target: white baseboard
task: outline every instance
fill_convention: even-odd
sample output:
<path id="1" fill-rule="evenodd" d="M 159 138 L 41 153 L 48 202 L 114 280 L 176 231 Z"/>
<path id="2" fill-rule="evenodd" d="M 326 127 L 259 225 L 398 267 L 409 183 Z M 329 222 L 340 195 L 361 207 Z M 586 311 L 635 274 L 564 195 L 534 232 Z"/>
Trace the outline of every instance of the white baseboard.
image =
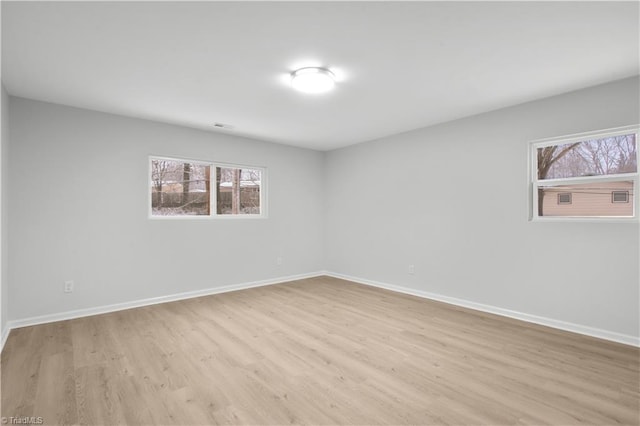
<path id="1" fill-rule="evenodd" d="M 567 331 L 599 338 L 629 345 L 640 347 L 640 338 L 637 337 L 538 316 L 442 295 L 342 274 L 328 271 L 321 271 L 312 273 L 302 274 L 199 290 L 109 305 L 70 311 L 10 321 L 2 331 L 0 342 L 0 353 L 4 347 L 10 331 L 17 328 L 95 315 L 140 307 L 216 294 L 276 284 L 325 275 L 371 286 L 463 307 L 551 327 Z"/>
<path id="2" fill-rule="evenodd" d="M 1 351 L 9 334 L 10 330 L 23 327 L 66 320 L 124 310 L 163 303 L 240 290 L 277 284 L 324 275 L 324 272 L 315 272 L 313 273 L 301 274 L 251 282 L 186 292 L 163 296 L 120 303 L 76 310 L 10 321 L 2 332 Z"/>
<path id="3" fill-rule="evenodd" d="M 640 338 L 635 336 L 595 328 L 553 319 L 520 312 L 446 296 L 405 287 L 380 282 L 346 275 L 329 271 L 325 271 L 325 275 L 371 286 L 428 299 L 498 315 L 554 328 L 629 345 L 640 347 Z"/>

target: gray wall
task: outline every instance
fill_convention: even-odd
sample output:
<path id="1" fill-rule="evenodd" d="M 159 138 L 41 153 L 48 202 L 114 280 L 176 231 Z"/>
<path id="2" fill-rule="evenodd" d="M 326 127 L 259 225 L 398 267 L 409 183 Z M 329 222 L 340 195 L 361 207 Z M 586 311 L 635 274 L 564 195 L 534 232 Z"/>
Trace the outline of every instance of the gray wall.
<path id="1" fill-rule="evenodd" d="M 8 314 L 8 295 L 9 291 L 8 286 L 8 230 L 8 175 L 9 119 L 8 114 L 9 98 L 3 85 L 0 83 L 1 99 L 0 108 L 1 122 L 0 165 L 0 336 L 7 332 Z"/>
<path id="2" fill-rule="evenodd" d="M 322 223 L 324 155 L 319 152 L 61 106 L 12 97 L 10 101 L 11 145 L 9 218 L 11 225 L 9 243 L 10 321 L 155 297 L 318 271 L 322 269 L 323 243 Z M 261 166 L 268 168 L 268 219 L 178 220 L 148 220 L 148 155 L 191 158 Z M 64 280 L 75 280 L 75 293 L 63 294 Z M 278 255 L 284 259 L 282 266 L 275 264 Z"/>
<path id="3" fill-rule="evenodd" d="M 7 240 L 7 216 L 3 215 L 4 242 L 8 241 L 9 282 L 9 321 L 38 316 L 323 270 L 404 287 L 631 336 L 638 336 L 639 224 L 585 223 L 532 223 L 527 221 L 527 142 L 534 139 L 635 124 L 639 114 L 637 77 L 325 153 L 318 152 L 10 97 L 10 164 L 3 135 L 3 186 L 10 185 L 2 194 L 11 227 Z M 149 155 L 173 156 L 268 167 L 269 218 L 264 220 L 148 220 L 147 163 Z M 63 294 L 63 280 L 76 280 L 75 293 Z M 408 264 L 415 264 L 415 275 L 407 274 Z M 285 258 L 282 266 L 275 265 L 277 256 Z"/>
<path id="4" fill-rule="evenodd" d="M 6 244 L 6 221 L 5 208 L 7 204 L 4 202 L 6 195 L 5 186 L 7 182 L 5 176 L 7 170 L 5 163 L 7 158 L 8 134 L 8 96 L 2 82 L 2 59 L 0 54 L 0 117 L 1 121 L 0 126 L 0 351 L 4 344 L 5 333 L 9 332 L 6 328 L 7 322 L 7 311 L 6 307 L 7 303 L 8 283 L 6 279 L 7 267 L 6 259 L 7 251 L 5 250 Z M 2 34 L 1 27 L 3 2 L 0 2 L 0 47 L 2 44 Z"/>
<path id="5" fill-rule="evenodd" d="M 528 223 L 527 144 L 530 140 L 633 124 L 639 122 L 638 77 L 600 86 L 329 152 L 326 159 L 326 267 L 330 271 L 363 279 L 386 283 L 631 336 L 639 336 L 639 224 L 603 223 Z M 408 274 L 408 264 L 415 264 L 415 275 Z"/>

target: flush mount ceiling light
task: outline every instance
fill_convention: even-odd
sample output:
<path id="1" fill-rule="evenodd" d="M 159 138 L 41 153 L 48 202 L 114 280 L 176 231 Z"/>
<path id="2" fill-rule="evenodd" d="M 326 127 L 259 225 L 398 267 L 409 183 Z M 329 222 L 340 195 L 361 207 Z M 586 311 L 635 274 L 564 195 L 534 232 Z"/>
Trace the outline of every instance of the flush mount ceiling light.
<path id="1" fill-rule="evenodd" d="M 301 68 L 291 73 L 291 81 L 293 88 L 304 93 L 317 94 L 326 92 L 332 89 L 335 84 L 335 75 L 329 70 L 324 68 L 314 67 L 308 67 L 304 68 Z"/>

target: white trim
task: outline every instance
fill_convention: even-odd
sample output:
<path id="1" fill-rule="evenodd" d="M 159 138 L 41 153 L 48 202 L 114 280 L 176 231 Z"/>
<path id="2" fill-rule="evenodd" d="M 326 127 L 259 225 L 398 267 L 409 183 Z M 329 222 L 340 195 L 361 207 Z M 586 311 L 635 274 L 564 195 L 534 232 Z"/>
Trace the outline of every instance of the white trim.
<path id="1" fill-rule="evenodd" d="M 7 324 L 7 326 L 2 329 L 2 332 L 0 336 L 0 355 L 3 349 L 9 334 L 10 330 L 11 330 L 9 324 Z"/>
<path id="2" fill-rule="evenodd" d="M 591 217 L 583 216 L 547 216 L 545 217 L 537 217 L 530 219 L 530 223 L 543 223 L 547 222 L 552 223 L 552 222 L 561 223 L 573 222 L 578 223 L 608 223 L 629 224 L 638 225 L 638 218 L 629 216 L 589 216 Z"/>
<path id="3" fill-rule="evenodd" d="M 575 142 L 579 142 L 587 140 L 598 139 L 605 137 L 618 136 L 633 133 L 637 133 L 640 126 L 639 124 L 625 126 L 587 132 L 572 134 L 561 136 L 539 139 L 531 141 L 530 144 L 536 145 L 536 147 L 543 147 L 556 145 Z"/>
<path id="4" fill-rule="evenodd" d="M 640 337 L 633 336 L 586 326 L 545 317 L 520 312 L 489 305 L 474 302 L 415 289 L 380 282 L 327 271 L 324 273 L 328 276 L 388 290 L 446 303 L 453 305 L 510 318 L 546 326 L 553 328 L 633 346 L 640 347 Z"/>
<path id="5" fill-rule="evenodd" d="M 328 276 L 383 289 L 446 303 L 453 305 L 498 315 L 523 321 L 542 325 L 562 330 L 625 344 L 640 347 L 640 337 L 633 336 L 562 321 L 515 311 L 424 291 L 380 282 L 328 271 L 319 271 L 311 273 L 282 277 L 271 279 L 186 292 L 134 301 L 58 313 L 10 321 L 2 332 L 0 347 L 1 352 L 11 330 L 23 327 L 96 315 L 123 310 L 169 302 L 246 289 L 271 285 L 321 276 Z"/>
<path id="6" fill-rule="evenodd" d="M 602 182 L 612 182 L 631 181 L 635 181 L 638 173 L 627 173 L 625 174 L 615 174 L 595 176 L 582 176 L 566 178 L 547 179 L 539 180 L 534 178 L 534 183 L 539 186 L 546 187 L 552 187 L 575 184 L 586 184 Z"/>
<path id="7" fill-rule="evenodd" d="M 82 309 L 39 316 L 21 319 L 8 322 L 6 329 L 7 337 L 10 330 L 35 325 L 67 320 L 96 315 L 152 305 L 229 292 L 278 284 L 293 281 L 326 275 L 322 271 L 281 277 L 264 280 L 243 283 L 179 293 L 127 302 Z M 3 338 L 1 350 L 3 348 L 6 337 L 3 332 Z"/>

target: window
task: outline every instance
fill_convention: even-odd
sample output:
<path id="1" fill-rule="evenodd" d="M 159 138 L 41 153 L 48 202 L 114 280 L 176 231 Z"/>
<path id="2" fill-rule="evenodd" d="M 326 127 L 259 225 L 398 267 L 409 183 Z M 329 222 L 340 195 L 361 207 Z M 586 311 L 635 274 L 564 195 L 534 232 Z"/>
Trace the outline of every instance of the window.
<path id="1" fill-rule="evenodd" d="M 629 191 L 612 191 L 612 195 L 611 200 L 612 198 L 612 203 L 628 203 L 629 201 Z"/>
<path id="2" fill-rule="evenodd" d="M 638 152 L 637 147 L 638 127 L 628 127 L 605 131 L 532 142 L 530 146 L 531 166 L 531 219 L 536 220 L 544 220 L 548 218 L 578 218 L 626 220 L 638 220 L 638 201 L 634 194 L 638 185 Z"/>
<path id="3" fill-rule="evenodd" d="M 151 159 L 151 201 L 152 215 L 159 216 L 210 215 L 210 203 L 209 166 L 202 164 L 177 160 L 161 159 Z"/>
<path id="4" fill-rule="evenodd" d="M 265 172 L 264 168 L 220 164 L 178 159 L 151 157 L 150 162 L 150 216 L 155 217 L 264 217 L 263 182 Z"/>
<path id="5" fill-rule="evenodd" d="M 572 194 L 570 193 L 558 193 L 557 198 L 558 205 L 559 204 L 571 204 L 572 196 Z"/>
<path id="6" fill-rule="evenodd" d="M 247 168 L 216 167 L 216 176 L 217 214 L 221 215 L 238 214 L 260 214 L 260 196 L 261 174 L 260 170 Z"/>

